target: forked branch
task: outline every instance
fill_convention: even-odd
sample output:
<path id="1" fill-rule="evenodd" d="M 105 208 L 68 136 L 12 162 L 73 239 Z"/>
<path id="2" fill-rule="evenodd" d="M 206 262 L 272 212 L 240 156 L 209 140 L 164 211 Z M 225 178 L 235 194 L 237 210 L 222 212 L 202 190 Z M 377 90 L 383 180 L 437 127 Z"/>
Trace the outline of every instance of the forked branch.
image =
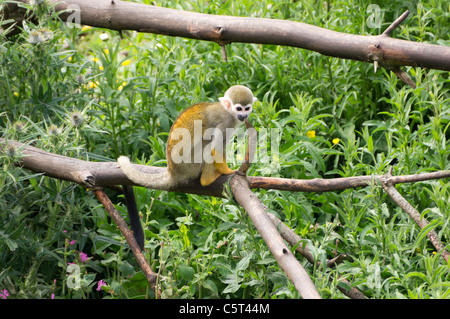
<path id="1" fill-rule="evenodd" d="M 259 188 L 309 192 L 322 192 L 369 186 L 379 181 L 391 197 L 418 222 L 420 227 L 427 227 L 427 223 L 423 224 L 424 219 L 420 219 L 420 214 L 416 211 L 398 194 L 393 185 L 400 183 L 413 182 L 450 177 L 450 171 L 443 171 L 413 175 L 397 176 L 366 176 L 345 178 L 327 179 L 297 180 L 281 178 L 257 177 L 246 177 L 245 174 L 251 159 L 247 152 L 246 161 L 239 171 L 229 182 L 235 198 L 244 208 L 261 234 L 279 263 L 293 281 L 295 286 L 305 298 L 314 298 L 318 295 L 307 274 L 281 239 L 274 224 L 279 223 L 269 218 L 258 198 L 251 192 L 250 188 Z M 50 153 L 16 141 L 10 141 L 0 138 L 0 152 L 4 152 L 9 149 L 8 153 L 16 152 L 21 154 L 22 156 L 17 164 L 27 169 L 53 177 L 74 182 L 90 188 L 103 186 L 112 187 L 116 185 L 133 185 L 117 166 L 117 162 L 110 162 L 98 163 L 85 161 Z M 216 196 L 223 196 L 224 184 L 230 176 L 223 176 L 213 184 L 207 187 L 202 187 L 197 180 L 176 186 L 172 191 L 192 193 Z M 449 254 L 439 242 L 434 231 L 429 231 L 427 235 L 435 246 L 437 250 L 441 252 L 444 259 L 448 261 Z M 102 196 L 101 191 L 96 191 L 96 194 L 111 214 L 114 208 L 110 202 Z M 164 168 L 140 165 L 136 165 L 137 168 L 150 173 L 154 173 L 163 170 Z M 123 232 L 129 242 L 132 250 L 134 238 L 126 227 Z M 154 281 L 154 276 L 150 270 L 146 273 L 150 283 Z M 352 290 L 355 296 L 363 296 L 359 292 Z M 118 225 L 121 225 L 121 221 L 117 220 Z M 307 250 L 303 255 L 308 256 Z M 137 256 L 139 262 L 139 258 L 138 251 Z"/>
<path id="2" fill-rule="evenodd" d="M 230 179 L 230 187 L 233 193 L 234 198 L 243 208 L 246 211 L 255 227 L 261 235 L 273 255 L 282 269 L 283 269 L 303 298 L 308 299 L 320 299 L 320 296 L 308 274 L 295 256 L 285 244 L 276 228 L 265 212 L 264 207 L 258 198 L 251 191 L 245 176 L 235 175 Z"/>
<path id="3" fill-rule="evenodd" d="M 256 229 L 261 235 L 277 262 L 291 280 L 297 290 L 304 299 L 320 299 L 320 296 L 314 284 L 306 271 L 286 245 L 277 229 L 272 221 L 268 216 L 263 205 L 256 195 L 250 189 L 249 184 L 245 174 L 250 166 L 254 155 L 256 151 L 257 139 L 256 131 L 249 121 L 245 120 L 248 139 L 245 158 L 244 162 L 239 169 L 237 174 L 232 177 L 229 183 L 232 194 L 235 199 L 243 208 L 247 213 Z"/>
<path id="4" fill-rule="evenodd" d="M 16 153 L 20 153 L 22 156 L 17 164 L 36 173 L 41 173 L 47 176 L 74 182 L 87 187 L 111 187 L 117 185 L 125 185 L 140 186 L 130 181 L 120 169 L 116 162 L 91 162 L 51 153 L 29 145 L 15 141 L 0 138 L 0 153 L 7 148 L 14 148 Z M 307 192 L 323 192 L 370 186 L 377 183 L 384 175 L 374 175 L 372 176 L 363 176 L 342 178 L 322 179 L 317 178 L 309 180 L 252 176 L 247 177 L 251 188 L 271 189 Z M 224 185 L 230 177 L 226 175 L 219 177 L 217 181 L 207 187 L 201 187 L 199 180 L 190 181 L 179 185 L 170 190 L 171 191 L 223 197 Z M 407 183 L 446 178 L 450 178 L 450 170 L 410 175 L 391 176 L 390 181 L 393 185 L 400 183 Z M 148 173 L 158 173 L 167 168 L 135 164 L 136 169 Z"/>

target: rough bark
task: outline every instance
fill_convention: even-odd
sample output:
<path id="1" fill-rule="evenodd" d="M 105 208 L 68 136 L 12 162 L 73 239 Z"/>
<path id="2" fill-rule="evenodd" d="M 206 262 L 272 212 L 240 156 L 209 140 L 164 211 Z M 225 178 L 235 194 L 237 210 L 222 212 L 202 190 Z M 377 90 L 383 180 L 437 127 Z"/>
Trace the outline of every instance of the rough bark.
<path id="1" fill-rule="evenodd" d="M 130 30 L 216 42 L 221 46 L 234 42 L 268 44 L 296 47 L 318 52 L 324 55 L 373 63 L 374 62 L 398 73 L 398 66 L 413 66 L 450 71 L 450 47 L 401 40 L 389 37 L 393 29 L 406 18 L 407 14 L 395 21 L 383 34 L 376 36 L 369 36 L 346 34 L 299 22 L 274 19 L 212 15 L 178 10 L 124 1 L 98 0 L 94 1 L 88 0 L 48 0 L 49 4 L 54 4 L 56 10 L 61 12 L 60 16 L 64 21 L 75 22 L 87 25 L 121 31 Z M 20 0 L 27 4 L 30 0 Z"/>
<path id="2" fill-rule="evenodd" d="M 320 296 L 307 272 L 286 245 L 270 218 L 268 217 L 262 204 L 255 194 L 253 194 L 245 177 L 236 174 L 230 181 L 230 187 L 236 200 L 245 210 L 251 219 L 255 227 L 261 235 L 275 259 L 291 280 L 298 291 L 304 299 L 320 299 Z"/>
<path id="3" fill-rule="evenodd" d="M 115 162 L 91 162 L 47 152 L 38 148 L 15 141 L 10 141 L 0 138 L 0 153 L 7 147 L 12 147 L 22 156 L 17 164 L 36 173 L 42 173 L 50 177 L 71 181 L 87 187 L 99 187 L 121 185 L 140 186 L 131 182 L 123 173 Z M 359 187 L 365 187 L 374 184 L 384 176 L 374 175 L 372 176 L 361 176 L 344 178 L 322 179 L 317 178 L 308 180 L 254 176 L 248 176 L 250 188 L 273 189 L 292 191 L 313 192 L 320 192 L 333 191 Z M 231 175 L 222 175 L 212 184 L 207 187 L 202 187 L 199 180 L 186 181 L 171 189 L 171 191 L 223 197 L 224 185 Z M 391 176 L 390 180 L 392 184 L 416 182 L 450 177 L 450 170 L 410 175 Z M 146 173 L 158 173 L 167 168 L 134 164 L 136 169 Z"/>

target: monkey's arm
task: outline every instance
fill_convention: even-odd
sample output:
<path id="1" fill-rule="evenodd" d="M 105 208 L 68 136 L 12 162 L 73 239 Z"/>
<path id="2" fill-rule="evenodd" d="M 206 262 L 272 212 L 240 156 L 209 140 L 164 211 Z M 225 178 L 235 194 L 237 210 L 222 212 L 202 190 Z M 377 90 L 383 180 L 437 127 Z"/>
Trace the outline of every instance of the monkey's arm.
<path id="1" fill-rule="evenodd" d="M 223 152 L 222 158 L 216 158 L 214 160 L 214 166 L 217 172 L 218 170 L 219 174 L 231 174 L 235 172 L 235 170 L 230 169 L 227 164 L 225 152 Z M 213 157 L 215 157 L 215 151 L 214 148 L 211 152 Z"/>
<path id="2" fill-rule="evenodd" d="M 205 163 L 202 172 L 200 181 L 202 186 L 206 186 L 214 182 L 220 175 L 225 174 L 232 174 L 236 171 L 231 169 L 227 166 L 225 150 L 226 148 L 226 143 L 225 143 L 215 136 L 211 144 L 210 154 L 211 154 L 212 163 Z M 210 152 L 207 148 L 204 148 L 206 152 Z"/>
<path id="3" fill-rule="evenodd" d="M 220 175 L 225 174 L 232 174 L 236 172 L 236 171 L 231 169 L 228 167 L 224 157 L 222 162 L 218 162 L 214 161 L 213 163 L 209 164 L 205 164 L 203 168 L 200 180 L 202 186 L 206 186 L 209 185 L 215 181 Z"/>

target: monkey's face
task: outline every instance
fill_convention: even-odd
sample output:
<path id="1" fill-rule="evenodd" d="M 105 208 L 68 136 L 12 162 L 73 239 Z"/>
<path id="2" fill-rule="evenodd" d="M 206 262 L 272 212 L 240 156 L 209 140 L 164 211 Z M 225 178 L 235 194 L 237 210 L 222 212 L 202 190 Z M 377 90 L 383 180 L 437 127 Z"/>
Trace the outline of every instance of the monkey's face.
<path id="1" fill-rule="evenodd" d="M 248 118 L 252 111 L 253 104 L 257 99 L 252 96 L 252 97 L 249 103 L 243 104 L 245 103 L 235 103 L 227 97 L 220 98 L 220 101 L 222 105 L 225 109 L 227 111 L 235 118 L 241 122 Z"/>
<path id="2" fill-rule="evenodd" d="M 242 105 L 238 103 L 235 104 L 231 106 L 231 110 L 230 112 L 241 122 L 248 118 L 250 114 L 252 111 L 252 105 L 253 103 L 245 105 Z"/>
<path id="3" fill-rule="evenodd" d="M 219 99 L 226 111 L 233 115 L 233 117 L 242 122 L 247 119 L 252 111 L 252 107 L 257 98 L 254 97 L 250 89 L 244 86 L 240 85 L 235 85 L 228 89 L 225 93 L 224 97 L 220 98 Z"/>

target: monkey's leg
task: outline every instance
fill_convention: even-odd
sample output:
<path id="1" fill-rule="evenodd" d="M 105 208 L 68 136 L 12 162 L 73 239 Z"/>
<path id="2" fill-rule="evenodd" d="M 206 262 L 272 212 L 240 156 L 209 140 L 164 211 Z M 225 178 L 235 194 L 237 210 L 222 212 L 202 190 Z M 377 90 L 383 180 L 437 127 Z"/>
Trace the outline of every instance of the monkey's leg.
<path id="1" fill-rule="evenodd" d="M 212 164 L 205 164 L 203 168 L 200 180 L 202 186 L 206 186 L 209 185 L 215 181 L 221 174 L 215 167 L 215 163 L 210 163 Z"/>
<path id="2" fill-rule="evenodd" d="M 235 173 L 235 170 L 230 169 L 227 165 L 225 153 L 223 153 L 222 158 L 222 159 L 218 161 L 215 158 L 214 162 L 214 166 L 217 171 L 218 171 L 219 175 L 222 174 L 231 174 Z M 214 158 L 216 154 L 216 153 L 214 149 L 212 149 L 211 153 Z"/>

